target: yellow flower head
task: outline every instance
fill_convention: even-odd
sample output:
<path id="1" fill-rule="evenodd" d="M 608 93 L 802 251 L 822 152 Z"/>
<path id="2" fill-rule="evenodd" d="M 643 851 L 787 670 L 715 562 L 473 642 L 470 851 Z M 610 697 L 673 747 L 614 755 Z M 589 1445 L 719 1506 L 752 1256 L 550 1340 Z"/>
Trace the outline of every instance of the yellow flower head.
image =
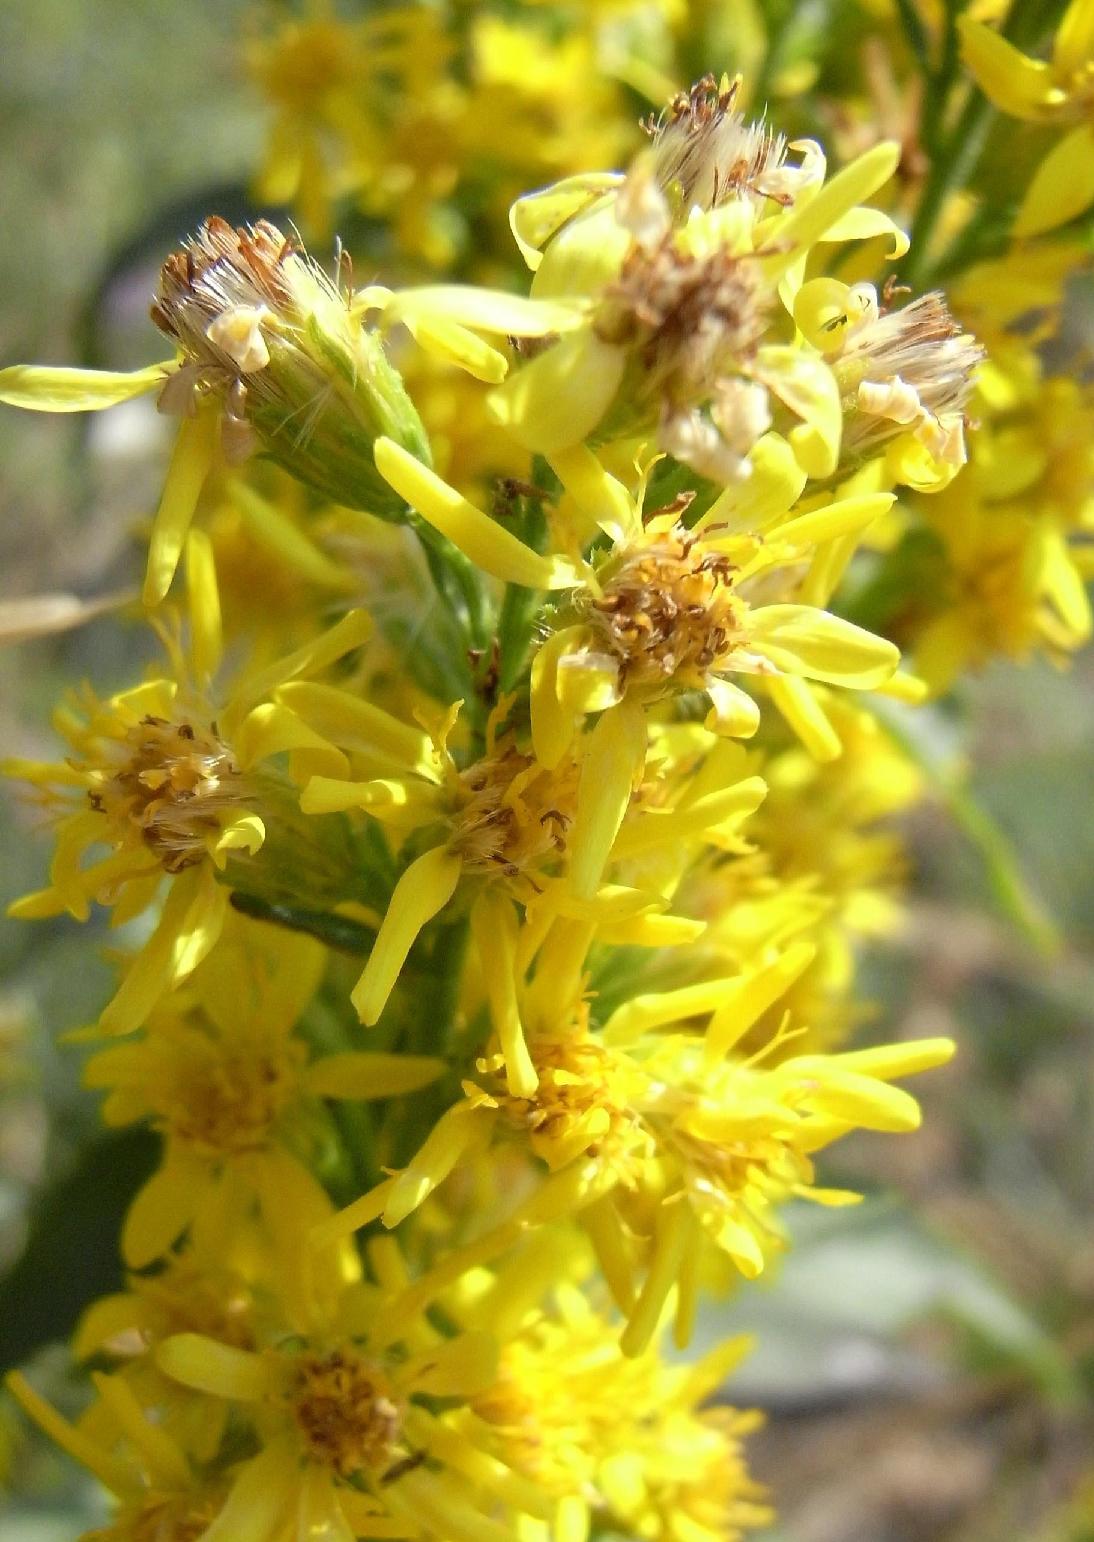
<path id="1" fill-rule="evenodd" d="M 219 602 L 208 539 L 195 531 L 190 538 L 190 621 L 184 647 L 177 627 L 162 629 L 169 672 L 101 701 L 88 687 L 55 714 L 55 724 L 69 751 L 60 763 L 7 761 L 5 773 L 29 783 L 57 817 L 57 836 L 49 886 L 14 903 L 12 914 L 41 918 L 66 911 L 84 921 L 93 901 L 113 908 L 117 922 L 141 913 L 166 890 L 163 913 L 156 930 L 132 965 L 101 1022 L 108 1032 L 125 1032 L 139 1025 L 160 995 L 187 976 L 214 944 L 224 923 L 229 892 L 217 879 L 233 855 L 259 853 L 279 815 L 291 823 L 293 798 L 283 774 L 266 763 L 287 751 L 312 754 L 312 765 L 344 765 L 344 759 L 269 695 L 280 682 L 320 671 L 365 640 L 370 626 L 361 612 L 349 614 L 329 631 L 268 667 L 243 672 L 236 682 L 222 682 Z"/>
<path id="2" fill-rule="evenodd" d="M 312 1534 L 327 1530 L 338 1536 L 400 1537 L 439 1533 L 467 1542 L 473 1537 L 495 1542 L 510 1534 L 494 1516 L 544 1507 L 534 1488 L 468 1441 L 459 1453 L 434 1410 L 439 1399 L 456 1408 L 488 1386 L 495 1376 L 496 1348 L 486 1333 L 461 1333 L 445 1339 L 420 1315 L 403 1327 L 385 1313 L 380 1287 L 350 1286 L 331 1313 L 309 1333 L 273 1339 L 259 1351 L 242 1350 L 196 1333 L 178 1335 L 160 1344 L 156 1359 L 163 1373 L 184 1388 L 237 1405 L 237 1423 L 248 1431 L 252 1454 L 238 1466 L 229 1492 L 207 1536 L 210 1542 L 230 1542 L 244 1525 L 252 1542 L 274 1542 L 288 1513 Z M 403 1263 L 391 1245 L 370 1250 L 386 1291 L 407 1283 Z"/>
<path id="3" fill-rule="evenodd" d="M 449 1109 L 405 1170 L 352 1205 L 316 1234 L 330 1239 L 381 1213 L 388 1226 L 403 1220 L 463 1161 L 490 1141 L 524 1141 L 552 1174 L 497 1232 L 498 1242 L 553 1213 L 563 1194 L 588 1227 L 615 1297 L 629 1320 L 622 1341 L 629 1354 L 645 1349 L 672 1286 L 679 1284 L 678 1333 L 686 1341 L 694 1305 L 696 1259 L 703 1236 L 709 1237 L 749 1279 L 759 1274 L 781 1241 L 776 1208 L 793 1196 L 844 1204 L 856 1197 L 816 1188 L 811 1155 L 855 1127 L 904 1132 L 919 1126 L 918 1105 L 890 1081 L 947 1062 L 954 1049 L 949 1040 L 929 1040 L 833 1055 L 797 1054 L 771 1060 L 795 1035 L 784 1022 L 760 1052 L 745 1059 L 736 1047 L 812 959 L 812 949 L 796 945 L 729 976 L 633 997 L 591 1027 L 580 971 L 592 928 L 561 921 L 548 933 L 528 981 L 517 981 L 515 999 L 533 1079 L 522 1086 L 503 1056 L 481 1061 L 477 1079 L 465 1085 L 466 1101 Z M 702 1034 L 683 1025 L 703 1019 Z"/>
<path id="4" fill-rule="evenodd" d="M 339 286 L 268 220 L 237 229 L 215 216 L 163 264 L 151 318 L 179 351 L 174 361 L 130 374 L 17 366 L 0 371 L 0 401 L 40 411 L 97 411 L 160 386 L 159 410 L 180 416 L 180 428 L 151 537 L 144 598 L 149 606 L 161 601 L 170 587 L 197 501 L 211 469 L 220 456 L 236 462 L 258 448 L 327 498 L 388 517 L 401 518 L 406 511 L 374 469 L 372 447 L 377 434 L 392 436 L 428 460 L 428 442 L 414 408 L 375 334 L 365 330 Z"/>
<path id="5" fill-rule="evenodd" d="M 570 1284 L 556 1286 L 550 1308 L 527 1310 L 522 1324 L 516 1312 L 543 1267 L 533 1246 L 506 1268 L 464 1315 L 472 1322 L 502 1321 L 508 1331 L 495 1385 L 474 1400 L 468 1413 L 451 1417 L 455 1430 L 487 1437 L 496 1455 L 530 1477 L 557 1499 L 557 1530 L 584 1537 L 597 1525 L 660 1542 L 721 1538 L 738 1542 L 745 1532 L 770 1520 L 763 1489 L 748 1473 L 741 1441 L 761 1423 L 760 1416 L 725 1406 L 703 1407 L 749 1346 L 737 1339 L 695 1364 L 669 1366 L 654 1346 L 636 1358 L 621 1354 L 611 1321 Z"/>
<path id="6" fill-rule="evenodd" d="M 890 678 L 900 657 L 893 645 L 812 605 L 755 602 L 779 596 L 772 570 L 790 569 L 815 547 L 855 535 L 890 505 L 887 494 L 842 499 L 798 517 L 785 517 L 803 484 L 786 444 L 772 436 L 754 480 L 725 492 L 693 528 L 681 523 L 678 507 L 643 516 L 643 474 L 637 499 L 585 446 L 557 454 L 551 459 L 569 494 L 569 528 L 557 526 L 565 549 L 551 558 L 533 551 L 393 443 L 378 442 L 378 466 L 423 519 L 454 541 L 489 574 L 515 584 L 566 591 L 566 600 L 547 618 L 553 629 L 532 661 L 531 724 L 536 757 L 544 767 L 556 767 L 569 750 L 576 724 L 586 713 L 681 691 L 705 691 L 712 702 L 707 724 L 724 733 L 749 735 L 760 718 L 755 701 L 727 676 L 738 673 L 791 679 L 786 697 L 801 698 L 805 678 L 873 690 Z M 614 543 L 605 551 L 602 533 Z"/>
<path id="7" fill-rule="evenodd" d="M 805 335 L 829 356 L 840 390 L 845 415 L 841 455 L 853 467 L 888 445 L 888 465 L 898 479 L 927 491 L 949 480 L 965 461 L 964 414 L 985 352 L 951 315 L 940 292 L 926 294 L 897 309 L 888 309 L 871 284 L 848 286 L 834 279 L 820 278 L 803 285 L 795 301 L 794 317 Z"/>
<path id="8" fill-rule="evenodd" d="M 330 1212 L 329 1202 L 302 1157 L 314 1143 L 312 1130 L 320 1098 L 378 1099 L 414 1091 L 439 1075 L 443 1064 L 432 1057 L 348 1052 L 312 1060 L 296 1022 L 316 991 L 326 964 L 326 950 L 306 936 L 269 934 L 264 927 L 237 919 L 209 957 L 194 972 L 185 989 L 154 1012 L 143 1035 L 93 1054 L 84 1071 L 87 1085 L 107 1090 L 102 1117 L 112 1126 L 147 1120 L 164 1138 L 163 1163 L 133 1201 L 122 1236 L 122 1252 L 129 1267 L 142 1268 L 163 1254 L 185 1229 L 229 1209 L 237 1218 L 246 1212 L 247 1199 L 257 1204 L 265 1231 L 289 1264 L 299 1252 L 294 1240 Z"/>

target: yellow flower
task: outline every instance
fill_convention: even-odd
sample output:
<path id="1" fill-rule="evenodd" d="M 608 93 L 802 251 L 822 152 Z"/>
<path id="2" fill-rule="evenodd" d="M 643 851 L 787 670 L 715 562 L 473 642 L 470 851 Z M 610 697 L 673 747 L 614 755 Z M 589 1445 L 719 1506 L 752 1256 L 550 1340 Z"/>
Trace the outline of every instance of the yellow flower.
<path id="1" fill-rule="evenodd" d="M 239 230 L 213 217 L 163 265 L 151 318 L 179 350 L 176 361 L 128 374 L 16 365 L 0 371 L 0 401 L 38 411 L 95 411 L 160 387 L 159 410 L 181 416 L 180 428 L 152 532 L 144 592 L 145 604 L 156 605 L 169 589 L 202 486 L 219 455 L 236 462 L 258 448 L 327 497 L 392 518 L 405 513 L 373 467 L 372 443 L 378 433 L 392 435 L 428 459 L 428 441 L 397 373 L 388 362 L 378 339 L 359 324 L 339 286 L 267 220 Z"/>
<path id="2" fill-rule="evenodd" d="M 327 964 L 326 949 L 305 935 L 271 933 L 254 923 L 240 922 L 192 974 L 184 992 L 160 1005 L 140 1037 L 96 1052 L 86 1064 L 85 1083 L 107 1092 L 102 1115 L 108 1126 L 147 1120 L 164 1138 L 163 1164 L 134 1198 L 121 1237 L 122 1254 L 129 1268 L 142 1268 L 161 1256 L 201 1216 L 206 1227 L 218 1211 L 238 1218 L 254 1202 L 286 1268 L 299 1258 L 299 1238 L 331 1211 L 329 1201 L 304 1160 L 312 1143 L 309 1127 L 321 1098 L 377 1099 L 413 1092 L 438 1076 L 444 1063 L 430 1057 L 349 1052 L 309 1060 L 306 1041 L 295 1031 L 298 1017 L 312 999 Z"/>
<path id="3" fill-rule="evenodd" d="M 171 1542 L 189 1542 L 203 1535 L 223 1504 L 227 1484 L 220 1476 L 207 1477 L 167 1430 L 148 1420 L 134 1392 L 122 1377 L 91 1373 L 100 1400 L 79 1425 L 73 1425 L 36 1392 L 21 1373 L 12 1372 L 5 1379 L 6 1388 L 29 1417 L 74 1460 L 88 1470 L 112 1496 L 116 1508 L 109 1524 L 81 1534 L 81 1542 L 149 1542 L 153 1538 Z M 86 1430 L 89 1421 L 96 1428 L 93 1435 Z"/>
<path id="4" fill-rule="evenodd" d="M 473 17 L 469 41 L 470 88 L 462 137 L 467 155 L 490 167 L 494 205 L 504 209 L 516 192 L 555 177 L 614 162 L 632 143 L 636 132 L 622 106 L 618 87 L 598 62 L 596 40 L 569 25 L 559 36 L 552 26 L 541 27 L 521 19 L 482 14 Z M 506 123 L 506 133 L 498 134 L 498 123 Z"/>
<path id="5" fill-rule="evenodd" d="M 461 1542 L 503 1542 L 521 1514 L 546 1515 L 548 1504 L 534 1485 L 470 1442 L 454 1453 L 438 1418 L 437 1407 L 458 1407 L 490 1386 L 496 1377 L 497 1348 L 488 1334 L 469 1330 L 442 1337 L 421 1313 L 401 1325 L 388 1318 L 383 1301 L 407 1286 L 406 1265 L 389 1238 L 369 1249 L 376 1282 L 350 1284 L 309 1324 L 289 1313 L 270 1312 L 256 1348 L 198 1332 L 175 1333 L 158 1343 L 154 1354 L 163 1379 L 135 1390 L 125 1376 L 94 1376 L 100 1400 L 78 1428 L 68 1424 L 16 1374 L 7 1383 L 27 1413 L 110 1490 L 119 1505 L 111 1526 L 95 1542 L 147 1542 L 153 1537 L 206 1542 L 272 1542 L 287 1535 L 315 1536 L 395 1538 L 442 1535 Z M 213 1401 L 232 1413 L 230 1445 L 198 1460 L 163 1425 L 164 1408 L 179 1394 L 205 1411 Z M 192 1476 L 211 1464 L 217 1474 L 207 1482 Z M 223 1415 L 213 1421 L 222 1432 L 228 1422 Z"/>
<path id="6" fill-rule="evenodd" d="M 520 747 L 512 731 L 497 732 L 512 702 L 504 698 L 490 718 L 484 755 L 461 768 L 447 747 L 462 705 L 459 701 L 434 727 L 432 737 L 343 692 L 289 689 L 284 701 L 337 744 L 358 755 L 358 764 L 385 762 L 386 777 L 356 780 L 315 775 L 304 789 L 300 805 L 308 815 L 360 809 L 402 838 L 425 836 L 426 849 L 407 866 L 395 887 L 368 962 L 351 998 L 365 1023 L 378 1020 L 418 933 L 451 899 L 462 877 L 476 883 L 483 904 L 504 928 L 510 906 L 489 891 L 496 880 L 517 899 L 539 893 L 543 879 L 559 868 L 573 819 L 577 788 L 577 765 L 549 772 Z M 439 845 L 430 842 L 433 830 L 441 837 Z"/>
<path id="7" fill-rule="evenodd" d="M 232 1403 L 251 1451 L 235 1468 L 228 1494 L 202 1542 L 266 1542 L 282 1536 L 286 1516 L 294 1517 L 302 1535 L 393 1538 L 442 1535 L 456 1542 L 499 1542 L 511 1536 L 519 1513 L 544 1514 L 545 1502 L 535 1487 L 470 1441 L 454 1450 L 435 1411 L 438 1399 L 457 1407 L 492 1384 L 497 1350 L 487 1333 L 467 1332 L 444 1338 L 419 1314 L 402 1326 L 387 1318 L 382 1297 L 407 1282 L 403 1262 L 391 1243 L 370 1250 L 380 1284 L 350 1287 L 327 1317 L 307 1332 L 276 1336 L 260 1351 L 244 1350 L 200 1334 L 181 1334 L 163 1341 L 156 1353 L 162 1371 L 182 1386 Z"/>
<path id="8" fill-rule="evenodd" d="M 1014 226 L 1015 236 L 1026 237 L 1052 230 L 1083 213 L 1094 201 L 1094 9 L 1089 0 L 1071 0 L 1056 30 L 1051 63 L 1031 58 L 985 24 L 968 16 L 959 17 L 963 56 L 981 88 L 999 109 L 1021 119 L 1044 124 L 1075 123 L 1043 159 L 1024 195 Z"/>
<path id="9" fill-rule="evenodd" d="M 230 892 L 217 878 L 234 854 L 257 853 L 281 818 L 291 821 L 293 799 L 282 775 L 265 763 L 287 751 L 311 755 L 310 768 L 336 769 L 345 759 L 270 696 L 277 684 L 321 672 L 365 640 L 371 627 L 362 612 L 351 612 L 330 629 L 272 664 L 242 673 L 234 683 L 220 683 L 221 649 L 219 601 L 208 538 L 194 531 L 189 538 L 189 631 L 185 648 L 172 628 L 161 628 L 168 672 L 101 701 L 88 686 L 55 712 L 54 723 L 69 745 L 65 759 L 56 763 L 7 760 L 4 772 L 30 784 L 58 819 L 49 887 L 15 901 L 10 913 L 34 919 L 67 912 L 79 920 L 87 919 L 92 901 L 112 907 L 114 924 L 128 921 L 163 898 L 161 918 L 100 1019 L 104 1031 L 121 1034 L 138 1027 L 161 996 L 188 975 L 213 946 L 224 924 Z"/>
<path id="10" fill-rule="evenodd" d="M 367 113 L 368 89 L 373 73 L 389 61 L 385 49 L 376 47 L 375 27 L 340 20 L 327 0 L 310 0 L 304 16 L 287 20 L 246 40 L 245 59 L 250 76 L 274 109 L 264 163 L 256 179 L 259 201 L 294 205 L 307 235 L 318 239 L 330 234 L 332 202 L 343 193 L 356 190 L 364 169 L 378 152 L 377 128 Z"/>
<path id="11" fill-rule="evenodd" d="M 741 1441 L 762 1422 L 759 1414 L 707 1403 L 714 1393 L 724 1398 L 724 1380 L 750 1346 L 738 1338 L 690 1365 L 666 1363 L 656 1343 L 637 1358 L 622 1355 L 610 1319 L 596 1311 L 579 1289 L 558 1279 L 558 1238 L 547 1257 L 544 1242 L 528 1246 L 459 1312 L 465 1324 L 488 1326 L 504 1341 L 496 1384 L 445 1420 L 459 1438 L 476 1440 L 545 1489 L 558 1502 L 551 1535 L 582 1540 L 599 1527 L 657 1542 L 740 1542 L 743 1532 L 771 1521 L 763 1489 L 748 1474 Z M 528 1304 L 537 1285 L 553 1294 L 548 1308 Z"/>
<path id="12" fill-rule="evenodd" d="M 390 1227 L 402 1221 L 463 1161 L 492 1142 L 519 1141 L 553 1173 L 493 1234 L 499 1248 L 564 1205 L 586 1225 L 616 1300 L 628 1319 L 622 1342 L 627 1353 L 640 1353 L 648 1344 L 671 1289 L 678 1285 L 677 1332 L 682 1342 L 690 1336 L 700 1243 L 707 1236 L 751 1279 L 782 1243 L 775 1210 L 793 1195 L 837 1205 L 857 1197 L 815 1187 L 812 1154 L 856 1127 L 896 1132 L 918 1128 L 919 1105 L 890 1081 L 947 1062 L 955 1048 L 948 1039 L 926 1040 L 837 1054 L 791 1054 L 773 1063 L 771 1056 L 795 1036 L 783 1023 L 761 1051 L 744 1059 L 736 1046 L 813 958 L 811 948 L 791 947 L 733 975 L 630 998 L 593 1025 L 582 976 L 593 924 L 562 920 L 547 929 L 529 976 L 511 987 L 536 1081 L 533 1091 L 513 1093 L 503 1054 L 480 1060 L 475 1081 L 465 1083 L 466 1100 L 449 1108 L 406 1169 L 357 1201 L 314 1234 L 328 1241 L 380 1215 Z M 526 956 L 543 932 L 532 923 L 515 951 Z M 682 1025 L 706 1019 L 702 1034 Z"/>
<path id="13" fill-rule="evenodd" d="M 512 703 L 504 698 L 492 716 L 484 755 L 460 767 L 446 746 L 460 703 L 455 706 L 430 738 L 369 705 L 329 688 L 286 687 L 282 699 L 314 729 L 367 764 L 385 758 L 395 774 L 364 781 L 314 776 L 302 792 L 301 807 L 310 814 L 361 809 L 405 840 L 426 848 L 399 875 L 369 959 L 351 998 L 365 1023 L 378 1020 L 420 930 L 451 901 L 462 880 L 484 972 L 497 986 L 493 1002 L 513 1086 L 530 1090 L 536 1079 L 525 1049 L 508 977 L 517 942 L 518 918 L 514 903 L 549 913 L 560 907 L 592 908 L 606 868 L 632 850 L 666 845 L 751 813 L 764 794 L 757 777 L 726 784 L 693 808 L 641 817 L 632 830 L 623 822 L 644 764 L 646 734 L 640 710 L 625 706 L 603 716 L 595 729 L 546 768 L 510 729 L 497 733 Z M 607 893 L 604 902 L 611 919 L 622 920 L 657 903 L 657 896 Z"/>
<path id="14" fill-rule="evenodd" d="M 749 475 L 751 450 L 777 415 L 803 468 L 814 476 L 831 477 L 838 460 L 841 419 L 836 381 L 818 350 L 783 340 L 772 316 L 777 288 L 787 302 L 800 284 L 809 250 L 818 240 L 845 241 L 888 233 L 898 255 L 908 243 L 886 214 L 857 205 L 887 180 L 896 164 L 896 146 L 879 144 L 825 184 L 823 152 L 812 142 L 801 143 L 802 164 L 789 165 L 786 140 L 744 120 L 734 106 L 738 85 L 706 78 L 674 101 L 660 122 L 647 125 L 654 144 L 628 175 L 585 171 L 516 201 L 511 212 L 512 231 L 533 273 L 532 300 L 518 307 L 513 295 L 454 286 L 409 290 L 392 300 L 389 290 L 369 289 L 361 299 L 409 325 L 422 346 L 497 384 L 488 401 L 493 417 L 520 445 L 549 456 L 571 448 L 594 433 L 602 440 L 650 433 L 668 451 L 706 477 L 725 483 Z M 507 357 L 476 335 L 484 331 L 522 339 L 559 332 L 511 369 Z"/>
<path id="15" fill-rule="evenodd" d="M 836 241 L 896 231 L 885 215 L 855 207 L 888 179 L 895 165 L 895 147 L 878 145 L 824 186 L 824 155 L 813 142 L 800 143 L 801 165 L 788 164 L 786 140 L 744 120 L 735 107 L 738 84 L 707 78 L 674 100 L 660 120 L 648 126 L 653 143 L 627 177 L 576 176 L 516 202 L 512 212 L 513 231 L 533 272 L 532 298 L 571 305 L 587 314 L 585 323 L 511 373 L 490 397 L 495 419 L 528 448 L 551 456 L 596 433 L 601 439 L 653 432 L 664 449 L 714 481 L 727 482 L 748 475 L 750 452 L 778 412 L 789 423 L 789 441 L 810 475 L 829 476 L 838 456 L 840 418 L 836 382 L 817 351 L 783 343 L 770 320 L 780 279 L 795 288 L 809 248 L 819 239 Z"/>
<path id="16" fill-rule="evenodd" d="M 941 574 L 933 586 L 908 598 L 892 629 L 914 656 L 916 670 L 935 694 L 950 688 L 960 670 L 980 667 L 999 654 L 1022 662 L 1038 651 L 1060 664 L 1089 639 L 1094 624 L 1086 585 L 1093 571 L 1088 537 L 1094 528 L 1092 424 L 1094 420 L 1094 391 L 1076 379 L 1049 375 L 1038 350 L 1019 337 L 1000 338 L 983 373 L 974 407 L 981 428 L 972 440 L 970 464 L 959 482 L 920 509 L 935 544 Z"/>
<path id="17" fill-rule="evenodd" d="M 844 413 L 842 458 L 851 467 L 885 449 L 887 470 L 898 480 L 924 492 L 946 484 L 965 462 L 964 414 L 984 352 L 952 317 L 941 294 L 931 292 L 898 309 L 883 308 L 873 284 L 862 283 L 849 286 L 829 277 L 807 281 L 794 300 L 794 317 L 803 334 L 828 356 L 840 390 Z"/>
<path id="18" fill-rule="evenodd" d="M 760 717 L 755 701 L 727 676 L 741 673 L 788 680 L 782 700 L 800 699 L 806 678 L 870 690 L 886 684 L 900 657 L 893 645 L 813 605 L 753 602 L 777 593 L 771 570 L 791 569 L 814 549 L 854 536 L 891 505 L 890 494 L 869 495 L 836 501 L 799 516 L 786 516 L 802 485 L 784 441 L 771 436 L 751 479 L 726 491 L 692 528 L 683 524 L 677 507 L 643 517 L 641 503 L 584 446 L 556 454 L 551 461 L 569 492 L 572 531 L 558 530 L 568 549 L 546 556 L 531 550 L 390 440 L 377 441 L 377 466 L 410 505 L 489 574 L 512 584 L 567 591 L 566 601 L 549 619 L 553 628 L 532 663 L 532 733 L 537 759 L 548 768 L 561 763 L 581 717 L 626 700 L 644 702 L 684 691 L 704 691 L 712 701 L 707 724 L 731 735 L 753 733 Z M 601 535 L 614 542 L 605 552 Z"/>
<path id="19" fill-rule="evenodd" d="M 199 1464 L 213 1461 L 223 1436 L 227 1410 L 219 1400 L 194 1398 L 163 1376 L 154 1362 L 154 1347 L 168 1336 L 182 1332 L 200 1332 L 245 1349 L 255 1345 L 261 1320 L 269 1315 L 271 1291 L 291 1289 L 284 1265 L 253 1223 L 226 1215 L 222 1205 L 218 1215 L 198 1214 L 186 1242 L 159 1261 L 155 1270 L 128 1275 L 126 1289 L 97 1299 L 83 1314 L 72 1340 L 71 1351 L 77 1361 L 110 1362 L 144 1407 L 157 1405 L 160 1423 Z M 110 1420 L 94 1408 L 84 1415 L 80 1427 L 94 1438 L 108 1440 Z M 344 1271 L 349 1255 L 343 1251 L 338 1258 Z"/>

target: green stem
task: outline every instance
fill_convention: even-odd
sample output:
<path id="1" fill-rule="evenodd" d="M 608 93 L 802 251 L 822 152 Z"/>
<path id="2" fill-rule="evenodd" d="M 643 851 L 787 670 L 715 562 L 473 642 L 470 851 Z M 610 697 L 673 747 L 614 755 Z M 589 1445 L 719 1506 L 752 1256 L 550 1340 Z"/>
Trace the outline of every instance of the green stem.
<path id="1" fill-rule="evenodd" d="M 410 523 L 422 544 L 431 576 L 439 596 L 449 608 L 471 647 L 483 647 L 489 639 L 489 625 L 485 600 L 485 592 L 479 572 L 470 561 L 458 548 L 419 517 L 412 514 Z"/>
<path id="2" fill-rule="evenodd" d="M 933 235 L 949 194 L 964 187 L 976 168 L 995 112 L 993 104 L 974 87 L 960 114 L 952 132 L 938 149 L 932 161 L 932 169 L 923 197 L 917 210 L 911 234 L 911 250 L 905 273 L 913 287 L 920 289 L 927 285 L 934 270 L 930 250 Z"/>
<path id="3" fill-rule="evenodd" d="M 897 0 L 897 10 L 910 47 L 925 75 L 930 73 L 930 53 L 926 30 L 912 0 Z"/>
<path id="4" fill-rule="evenodd" d="M 936 279 L 943 264 L 950 273 L 955 269 L 948 250 L 932 259 L 930 246 L 949 193 L 965 189 L 978 165 L 996 110 L 976 84 L 970 81 L 970 92 L 951 132 L 931 144 L 931 172 L 913 223 L 909 259 L 905 267 L 906 276 L 914 288 L 922 289 Z M 935 84 L 928 91 L 923 114 L 940 123 L 945 121 L 947 100 L 958 73 L 959 53 L 956 25 L 957 9 L 954 0 L 946 0 L 947 28 L 942 59 Z M 1014 0 L 1001 33 L 1018 47 L 1025 43 L 1027 29 L 1035 25 L 1039 31 L 1044 19 L 1044 0 Z"/>
<path id="5" fill-rule="evenodd" d="M 358 955 L 369 954 L 375 939 L 374 930 L 348 918 L 325 912 L 303 909 L 284 903 L 273 902 L 256 895 L 236 889 L 231 893 L 230 902 L 233 909 L 246 916 L 291 930 L 311 935 L 333 949 Z"/>

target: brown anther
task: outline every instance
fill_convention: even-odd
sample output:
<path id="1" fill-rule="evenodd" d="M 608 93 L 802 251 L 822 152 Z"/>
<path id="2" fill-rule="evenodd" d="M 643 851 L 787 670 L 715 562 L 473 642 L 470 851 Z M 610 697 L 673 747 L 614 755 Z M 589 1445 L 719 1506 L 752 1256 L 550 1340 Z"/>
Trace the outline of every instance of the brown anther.
<path id="1" fill-rule="evenodd" d="M 909 294 L 913 292 L 910 286 L 900 283 L 896 274 L 890 274 L 887 278 L 882 290 L 881 298 L 883 310 L 888 310 L 897 295 Z"/>
<path id="2" fill-rule="evenodd" d="M 600 597 L 585 601 L 584 616 L 600 635 L 602 648 L 617 658 L 622 682 L 658 695 L 670 688 L 702 689 L 706 672 L 726 657 L 741 638 L 741 604 L 733 591 L 734 566 L 721 552 L 703 551 L 693 533 L 678 525 L 628 552 L 602 584 Z"/>

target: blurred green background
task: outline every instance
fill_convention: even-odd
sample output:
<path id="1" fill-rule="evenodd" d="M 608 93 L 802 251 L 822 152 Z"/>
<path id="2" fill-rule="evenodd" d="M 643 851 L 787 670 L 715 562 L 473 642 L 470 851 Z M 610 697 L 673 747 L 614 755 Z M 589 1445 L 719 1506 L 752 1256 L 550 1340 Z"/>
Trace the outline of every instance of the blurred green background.
<path id="1" fill-rule="evenodd" d="M 908 826 L 917 868 L 906 934 L 863 964 L 876 1034 L 951 1033 L 962 1047 L 954 1068 L 924 1079 L 925 1129 L 915 1138 L 860 1137 L 834 1151 L 825 1181 L 863 1187 L 871 1196 L 860 1210 L 796 1216 L 797 1247 L 778 1279 L 721 1309 L 760 1340 L 732 1393 L 770 1411 L 752 1463 L 776 1488 L 782 1542 L 1090 1542 L 1094 1533 L 1094 835 L 1088 815 L 1094 800 L 1094 665 L 1082 660 L 1070 674 L 996 666 L 968 687 L 957 705 L 924 718 L 921 727 L 943 765 L 964 754 L 975 767 L 968 789 L 1008 841 L 1029 891 L 1064 937 L 1056 956 L 1043 957 L 1009 916 L 978 852 L 938 796 Z M 157 358 L 162 346 L 144 316 L 158 260 L 206 212 L 242 215 L 263 135 L 263 110 L 238 71 L 242 0 L 8 0 L 0 9 L 0 113 L 5 217 L 0 224 L 0 359 L 124 366 Z M 79 1080 L 80 1051 L 57 1038 L 93 1017 L 106 986 L 105 932 L 64 923 L 0 924 L 0 1350 L 4 1368 L 31 1358 L 62 1407 L 77 1409 L 81 1394 L 58 1345 L 84 1302 L 118 1280 L 113 1240 L 126 1199 L 153 1158 L 144 1137 L 104 1138 Z M 95 421 L 0 415 L 0 599 L 62 589 L 90 597 L 132 584 L 140 562 L 136 533 L 153 508 L 163 438 L 145 401 Z M 50 753 L 49 709 L 62 686 L 86 675 L 106 689 L 132 677 L 145 635 L 107 618 L 57 639 L 25 643 L 0 654 L 0 738 L 6 755 Z M 4 1542 L 63 1542 L 100 1516 L 94 1488 L 0 1404 L 0 1470 L 12 1492 L 0 1520 Z M 41 882 L 49 849 L 37 813 L 3 793 L 3 900 Z"/>

